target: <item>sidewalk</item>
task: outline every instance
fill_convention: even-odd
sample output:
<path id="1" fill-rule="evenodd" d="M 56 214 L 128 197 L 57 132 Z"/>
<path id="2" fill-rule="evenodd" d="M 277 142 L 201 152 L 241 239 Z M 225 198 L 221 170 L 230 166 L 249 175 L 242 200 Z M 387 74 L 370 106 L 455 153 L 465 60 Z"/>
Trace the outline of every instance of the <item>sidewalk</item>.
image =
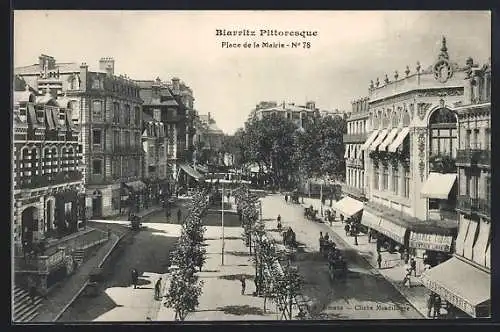
<path id="1" fill-rule="evenodd" d="M 331 229 L 353 249 L 354 249 L 373 267 L 372 271 L 381 275 L 394 286 L 423 317 L 427 318 L 427 295 L 429 291 L 423 285 L 419 277 L 419 271 L 423 270 L 422 264 L 417 265 L 417 278 L 412 274 L 411 281 L 411 287 L 405 286 L 402 283 L 405 273 L 405 269 L 404 262 L 401 261 L 399 254 L 392 254 L 388 252 L 382 252 L 382 268 L 378 269 L 376 260 L 377 256 L 376 249 L 376 244 L 374 240 L 368 243 L 368 235 L 362 235 L 358 236 L 358 245 L 354 245 L 354 237 L 347 236 L 344 229 L 345 224 L 341 222 L 337 219 L 332 225 Z M 320 210 L 321 203 L 319 199 L 305 198 L 303 205 L 307 207 L 311 205 L 316 209 Z M 330 209 L 328 200 L 323 206 L 323 210 Z M 323 223 L 329 225 L 328 221 Z M 418 259 L 417 262 L 421 263 Z"/>
<path id="2" fill-rule="evenodd" d="M 110 240 L 103 244 L 92 257 L 87 260 L 69 277 L 62 281 L 61 285 L 48 294 L 46 299 L 44 299 L 43 304 L 39 311 L 39 315 L 31 322 L 50 322 L 57 321 L 62 314 L 84 289 L 88 281 L 89 275 L 95 268 L 100 266 L 113 249 L 118 242 L 120 237 L 112 232 Z"/>
<path id="3" fill-rule="evenodd" d="M 205 236 L 206 240 L 207 259 L 201 272 L 197 272 L 203 283 L 202 294 L 199 299 L 199 304 L 196 311 L 188 315 L 186 321 L 242 320 L 277 320 L 276 305 L 268 299 L 266 305 L 266 313 L 263 312 L 264 298 L 253 296 L 255 289 L 253 280 L 255 271 L 248 248 L 244 244 L 241 238 L 242 227 L 225 227 L 224 266 L 221 265 L 221 228 L 214 226 L 208 226 Z M 175 312 L 171 309 L 166 307 L 162 304 L 157 315 L 153 320 L 162 321 L 173 321 Z M 241 284 L 239 280 L 242 275 L 246 278 L 246 287 L 244 295 L 241 294 Z M 164 293 L 168 292 L 168 286 L 165 282 Z M 167 273 L 163 278 L 167 281 L 169 277 Z"/>

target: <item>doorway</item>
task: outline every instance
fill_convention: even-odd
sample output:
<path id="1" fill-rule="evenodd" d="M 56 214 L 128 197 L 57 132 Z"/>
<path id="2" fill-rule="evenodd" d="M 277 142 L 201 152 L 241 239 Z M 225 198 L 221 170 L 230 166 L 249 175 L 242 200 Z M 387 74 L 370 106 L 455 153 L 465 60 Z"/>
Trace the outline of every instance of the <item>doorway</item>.
<path id="1" fill-rule="evenodd" d="M 92 215 L 94 218 L 97 217 L 102 217 L 102 195 L 99 191 L 95 191 L 93 196 L 92 199 Z"/>
<path id="2" fill-rule="evenodd" d="M 38 211 L 36 207 L 27 207 L 22 213 L 22 243 L 24 252 L 30 252 L 33 248 L 33 232 L 38 229 L 37 225 L 38 221 L 37 215 Z"/>

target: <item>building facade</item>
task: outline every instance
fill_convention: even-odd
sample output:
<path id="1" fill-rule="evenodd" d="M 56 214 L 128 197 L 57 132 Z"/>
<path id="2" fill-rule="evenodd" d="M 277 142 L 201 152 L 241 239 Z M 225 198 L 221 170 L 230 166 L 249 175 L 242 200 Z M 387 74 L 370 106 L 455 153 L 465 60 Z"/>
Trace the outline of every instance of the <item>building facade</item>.
<path id="1" fill-rule="evenodd" d="M 86 204 L 90 209 L 90 216 L 95 217 L 116 215 L 125 210 L 131 205 L 140 207 L 144 204 L 122 200 L 124 187 L 138 192 L 138 200 L 142 196 L 141 192 L 146 187 L 140 180 L 142 176 L 142 147 L 141 142 L 142 120 L 142 112 L 138 86 L 131 80 L 123 76 L 115 76 L 115 61 L 111 58 L 102 58 L 99 62 L 99 69 L 91 71 L 86 63 L 57 63 L 52 56 L 40 55 L 38 64 L 15 68 L 14 72 L 35 89 L 49 89 L 52 94 L 58 96 L 65 95 L 72 100 L 71 105 L 73 120 L 81 124 L 80 140 L 82 147 L 83 164 L 87 165 L 84 174 L 87 200 Z"/>
<path id="2" fill-rule="evenodd" d="M 344 155 L 346 167 L 346 180 L 342 190 L 344 194 L 352 196 L 363 201 L 365 198 L 365 186 L 364 155 L 362 150 L 362 146 L 366 140 L 369 127 L 367 126 L 369 114 L 368 109 L 368 98 L 363 98 L 352 102 L 352 111 L 346 120 L 347 124 L 347 134 L 344 134 L 343 141 L 345 145 L 345 155 Z"/>
<path id="3" fill-rule="evenodd" d="M 223 131 L 218 127 L 214 119 L 212 118 L 210 113 L 198 115 L 198 116 L 195 122 L 195 126 L 196 132 L 194 137 L 195 153 L 195 162 L 201 164 L 205 164 L 224 165 L 224 155 L 222 151 L 222 147 L 224 135 Z"/>
<path id="4" fill-rule="evenodd" d="M 12 238 L 16 278 L 26 276 L 34 279 L 38 288 L 46 292 L 61 270 L 66 271 L 66 256 L 64 250 L 47 250 L 51 243 L 62 237 L 76 233 L 80 227 L 79 221 L 84 214 L 85 205 L 82 168 L 82 147 L 79 141 L 80 125 L 73 117 L 70 97 L 57 98 L 51 94 L 49 89 L 39 95 L 26 84 L 23 91 L 13 91 L 13 147 L 12 151 L 13 169 L 13 179 Z"/>
<path id="5" fill-rule="evenodd" d="M 456 209 L 459 213 L 459 230 L 455 241 L 453 258 L 427 271 L 423 276 L 424 285 L 450 303 L 458 310 L 472 317 L 491 317 L 491 240 L 492 236 L 491 225 L 491 64 L 489 63 L 481 68 L 473 63 L 471 57 L 467 61 L 463 102 L 457 104 L 453 110 L 458 118 L 458 144 L 456 158 L 456 163 L 458 170 L 458 193 Z"/>
<path id="6" fill-rule="evenodd" d="M 315 102 L 311 101 L 308 101 L 305 106 L 296 106 L 295 103 L 288 103 L 288 104 L 284 102 L 280 105 L 273 101 L 263 101 L 256 105 L 256 108 L 251 112 L 250 116 L 258 119 L 262 119 L 269 115 L 273 114 L 277 114 L 282 116 L 293 121 L 298 128 L 304 128 L 309 119 L 311 120 L 320 115 L 319 111 L 316 107 Z"/>

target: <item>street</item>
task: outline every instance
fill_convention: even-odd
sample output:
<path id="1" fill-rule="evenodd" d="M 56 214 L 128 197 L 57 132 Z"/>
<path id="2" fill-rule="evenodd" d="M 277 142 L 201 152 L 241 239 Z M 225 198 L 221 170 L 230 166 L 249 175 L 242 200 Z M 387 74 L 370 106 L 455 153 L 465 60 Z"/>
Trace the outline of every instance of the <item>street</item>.
<path id="1" fill-rule="evenodd" d="M 355 251 L 338 236 L 326 224 L 310 221 L 303 217 L 303 205 L 297 204 L 285 203 L 283 196 L 277 194 L 268 196 L 263 199 L 263 218 L 266 222 L 266 227 L 270 233 L 277 241 L 281 242 L 281 237 L 276 230 L 276 219 L 279 213 L 281 215 L 283 227 L 291 227 L 296 234 L 296 238 L 299 243 L 295 264 L 298 266 L 299 272 L 305 280 L 303 291 L 304 296 L 312 301 L 310 307 L 312 316 L 316 319 L 416 319 L 423 318 L 399 292 L 374 269 Z M 327 261 L 319 255 L 319 232 L 327 233 L 341 251 L 348 262 L 349 272 L 345 280 L 329 281 Z"/>
<path id="2" fill-rule="evenodd" d="M 154 316 L 161 302 L 153 300 L 154 290 L 154 285 L 160 275 L 166 273 L 170 259 L 169 254 L 175 245 L 179 232 L 180 226 L 163 223 L 146 223 L 147 227 L 134 235 L 128 243 L 124 243 L 124 249 L 112 263 L 113 271 L 110 276 L 104 283 L 98 296 L 94 297 L 80 296 L 61 317 L 58 321 L 146 321 L 148 317 Z M 131 268 L 136 268 L 139 273 L 139 287 L 135 290 L 131 284 Z M 117 221 L 110 221 L 110 223 L 120 223 Z"/>

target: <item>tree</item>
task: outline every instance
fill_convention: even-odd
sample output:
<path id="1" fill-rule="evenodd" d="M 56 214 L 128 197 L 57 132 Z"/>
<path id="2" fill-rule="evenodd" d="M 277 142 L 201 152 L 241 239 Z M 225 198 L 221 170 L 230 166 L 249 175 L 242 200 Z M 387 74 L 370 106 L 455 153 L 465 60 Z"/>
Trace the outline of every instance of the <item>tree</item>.
<path id="1" fill-rule="evenodd" d="M 194 312 L 199 303 L 199 297 L 202 292 L 203 281 L 199 281 L 194 272 L 194 268 L 190 270 L 178 269 L 172 272 L 169 290 L 166 296 L 166 306 L 174 309 L 175 313 L 175 320 L 184 321 L 187 316 L 190 312 Z"/>

